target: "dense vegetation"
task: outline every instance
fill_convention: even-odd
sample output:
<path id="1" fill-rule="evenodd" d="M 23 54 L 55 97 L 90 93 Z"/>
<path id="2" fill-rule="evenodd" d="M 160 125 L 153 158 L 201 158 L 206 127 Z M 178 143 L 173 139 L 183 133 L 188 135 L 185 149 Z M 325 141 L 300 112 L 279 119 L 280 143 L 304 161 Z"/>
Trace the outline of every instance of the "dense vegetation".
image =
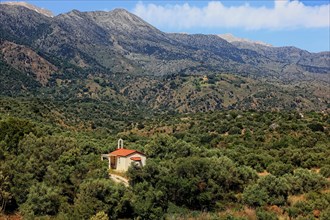
<path id="1" fill-rule="evenodd" d="M 293 219 L 328 218 L 330 211 L 329 176 L 330 152 L 329 115 L 321 113 L 274 112 L 236 111 L 227 111 L 178 115 L 157 115 L 148 119 L 138 119 L 124 118 L 118 125 L 119 133 L 106 127 L 92 129 L 74 128 L 66 126 L 56 120 L 47 120 L 48 114 L 43 114 L 46 110 L 37 111 L 28 104 L 18 100 L 14 106 L 14 100 L 7 98 L 1 101 L 11 103 L 8 108 L 1 108 L 0 123 L 0 199 L 1 211 L 6 214 L 19 213 L 27 219 L 33 219 L 39 217 L 53 217 L 57 219 L 78 219 L 127 218 L 150 219 L 194 217 L 208 219 L 247 219 L 251 217 L 261 219 L 276 219 L 281 216 Z M 100 154 L 113 150 L 119 137 L 124 138 L 126 147 L 140 150 L 146 153 L 148 157 L 147 165 L 143 168 L 133 167 L 128 172 L 130 187 L 112 182 L 108 177 L 107 164 L 100 161 Z M 15 116 L 14 111 L 22 107 L 23 115 Z"/>
<path id="2" fill-rule="evenodd" d="M 188 218 L 205 219 L 330 219 L 330 159 L 329 78 L 328 52 L 314 54 L 292 47 L 275 48 L 267 47 L 240 48 L 214 35 L 202 35 L 170 34 L 161 32 L 125 10 L 115 10 L 111 12 L 80 12 L 76 10 L 50 18 L 27 8 L 1 4 L 0 33 L 0 218 L 15 215 L 28 219 L 184 219 Z M 108 176 L 107 163 L 100 160 L 100 155 L 115 149 L 118 138 L 124 138 L 125 147 L 145 152 L 148 159 L 145 167 L 133 167 L 125 174 L 129 181 L 129 187 L 113 182 Z"/>
<path id="3" fill-rule="evenodd" d="M 41 85 L 30 76 L 26 74 L 22 73 L 4 62 L 4 61 L 0 56 L 0 67 L 1 71 L 0 78 L 1 83 L 0 84 L 0 94 L 12 95 L 12 94 L 22 90 L 23 89 L 27 90 L 28 89 L 37 88 Z"/>

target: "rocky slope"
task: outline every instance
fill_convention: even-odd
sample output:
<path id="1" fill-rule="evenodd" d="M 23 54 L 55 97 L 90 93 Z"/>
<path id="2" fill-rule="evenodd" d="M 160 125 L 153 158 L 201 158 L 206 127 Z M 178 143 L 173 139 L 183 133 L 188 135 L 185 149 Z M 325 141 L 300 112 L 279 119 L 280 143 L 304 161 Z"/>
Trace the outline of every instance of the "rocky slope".
<path id="1" fill-rule="evenodd" d="M 254 46 L 250 42 L 242 41 L 233 41 L 229 43 L 215 35 L 199 35 L 171 34 L 163 33 L 141 19 L 123 9 L 118 9 L 108 12 L 99 11 L 93 12 L 80 12 L 76 10 L 50 18 L 29 8 L 15 5 L 5 5 L 1 4 L 1 29 L 3 33 L 1 37 L 9 41 L 27 44 L 43 53 L 54 55 L 67 60 L 71 63 L 83 68 L 93 68 L 108 69 L 113 72 L 144 73 L 154 75 L 161 75 L 182 72 L 189 74 L 195 71 L 191 69 L 207 66 L 207 70 L 228 71 L 238 73 L 262 75 L 273 75 L 277 73 L 290 73 L 286 69 L 286 65 L 293 65 L 298 68 L 291 68 L 290 72 L 322 73 L 329 72 L 329 52 L 323 55 L 310 53 L 296 48 L 275 48 L 262 45 Z"/>
<path id="2" fill-rule="evenodd" d="M 225 33 L 227 34 L 219 34 L 218 36 L 223 39 L 224 39 L 230 43 L 237 43 L 239 42 L 251 45 L 252 46 L 259 45 L 271 47 L 273 46 L 270 44 L 264 43 L 266 42 L 257 41 L 253 41 L 248 39 L 242 38 L 237 37 L 229 33 Z"/>
<path id="3" fill-rule="evenodd" d="M 36 12 L 49 17 L 53 17 L 54 16 L 52 12 L 46 9 L 37 7 L 33 5 L 29 4 L 25 2 L 1 2 L 0 4 L 14 6 L 20 6 L 25 7 Z"/>
<path id="4" fill-rule="evenodd" d="M 50 63 L 28 47 L 16 44 L 8 41 L 3 41 L 5 42 L 0 42 L 0 51 L 3 56 L 3 60 L 19 71 L 24 72 L 28 74 L 33 74 L 36 80 L 41 84 L 45 86 L 47 84 L 51 74 L 55 73 L 59 69 Z"/>
<path id="5" fill-rule="evenodd" d="M 87 98 L 110 101 L 115 100 L 157 110 L 169 110 L 185 112 L 194 111 L 205 111 L 225 108 L 258 109 L 327 109 L 329 104 L 330 64 L 330 52 L 314 53 L 291 47 L 273 47 L 263 44 L 226 36 L 208 35 L 197 34 L 193 35 L 183 34 L 164 33 L 122 8 L 107 12 L 101 11 L 87 12 L 73 11 L 53 17 L 25 5 L 16 5 L 0 4 L 1 69 L 6 69 L 6 74 L 1 76 L 7 84 L 1 87 L 8 88 L 22 88 L 39 93 L 39 86 L 43 86 L 43 92 L 52 91 L 50 96 L 59 98 L 68 97 L 83 99 Z M 13 80 L 18 78 L 30 79 L 19 81 L 23 84 L 17 87 L 5 86 L 15 84 Z M 10 75 L 11 70 L 16 72 L 15 78 Z M 232 76 L 223 75 L 228 73 Z"/>
<path id="6" fill-rule="evenodd" d="M 286 47 L 273 47 L 272 45 L 262 42 L 253 41 L 236 37 L 230 34 L 217 35 L 226 40 L 237 47 L 241 49 L 245 49 L 252 50 L 272 60 L 276 60 L 285 63 L 296 64 L 302 67 L 308 71 L 308 68 L 320 68 L 310 72 L 316 72 L 325 73 L 329 71 L 330 62 L 329 57 L 330 56 L 329 52 L 311 53 L 307 51 L 294 47 L 290 46 Z"/>

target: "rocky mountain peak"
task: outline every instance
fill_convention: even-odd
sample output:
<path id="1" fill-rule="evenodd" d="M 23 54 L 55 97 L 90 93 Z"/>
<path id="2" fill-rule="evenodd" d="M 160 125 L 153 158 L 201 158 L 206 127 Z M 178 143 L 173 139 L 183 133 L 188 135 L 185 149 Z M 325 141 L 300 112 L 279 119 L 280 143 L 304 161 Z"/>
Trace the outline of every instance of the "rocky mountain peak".
<path id="1" fill-rule="evenodd" d="M 114 30 L 128 32 L 150 31 L 151 29 L 156 30 L 158 30 L 137 16 L 131 13 L 124 9 L 115 9 L 109 12 L 101 11 L 87 12 L 91 19 L 100 26 L 104 28 Z"/>
<path id="2" fill-rule="evenodd" d="M 73 10 L 63 14 L 58 15 L 57 18 L 70 19 L 77 20 L 81 20 L 84 15 L 84 12 L 79 12 L 81 11 L 75 9 Z"/>
<path id="3" fill-rule="evenodd" d="M 82 13 L 82 12 L 79 11 L 79 10 L 73 9 L 75 10 L 72 10 L 66 14 L 73 15 L 78 15 Z"/>
<path id="4" fill-rule="evenodd" d="M 13 6 L 21 6 L 29 9 L 46 16 L 48 17 L 52 17 L 54 16 L 52 12 L 46 9 L 40 8 L 33 5 L 29 4 L 25 2 L 1 2 L 0 4 L 8 5 Z"/>
<path id="5" fill-rule="evenodd" d="M 250 39 L 240 38 L 235 36 L 230 33 L 225 33 L 227 34 L 219 34 L 218 36 L 223 39 L 224 39 L 230 43 L 235 42 L 240 42 L 244 43 L 255 44 L 265 46 L 272 47 L 272 45 L 270 44 L 265 43 L 265 42 L 249 40 Z"/>
<path id="6" fill-rule="evenodd" d="M 125 9 L 121 8 L 117 8 L 111 11 L 112 14 L 116 14 L 120 16 L 131 16 L 132 14 Z"/>

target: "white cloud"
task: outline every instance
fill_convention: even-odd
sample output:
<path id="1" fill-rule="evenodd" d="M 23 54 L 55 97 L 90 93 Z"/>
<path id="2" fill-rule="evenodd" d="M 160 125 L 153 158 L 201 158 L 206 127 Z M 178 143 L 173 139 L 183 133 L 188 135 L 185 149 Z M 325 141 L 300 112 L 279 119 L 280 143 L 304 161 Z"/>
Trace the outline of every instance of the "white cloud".
<path id="1" fill-rule="evenodd" d="M 196 7 L 187 3 L 183 4 L 168 5 L 164 6 L 151 3 L 146 4 L 140 1 L 134 8 L 133 12 L 145 20 L 156 26 L 162 26 L 182 28 L 209 28 L 234 27 L 257 30 L 260 29 L 280 29 L 303 28 L 309 28 L 330 27 L 330 4 L 315 6 L 307 6 L 296 0 L 292 1 L 286 0 L 275 0 L 274 8 L 260 7 L 252 7 L 248 3 L 238 6 L 225 6 L 219 1 L 211 1 L 204 7 Z"/>

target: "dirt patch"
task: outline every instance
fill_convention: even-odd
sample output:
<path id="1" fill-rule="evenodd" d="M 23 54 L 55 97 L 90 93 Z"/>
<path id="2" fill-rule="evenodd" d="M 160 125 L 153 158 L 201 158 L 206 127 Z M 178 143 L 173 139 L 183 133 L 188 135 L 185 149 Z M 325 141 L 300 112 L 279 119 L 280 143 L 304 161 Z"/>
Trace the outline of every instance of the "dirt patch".
<path id="1" fill-rule="evenodd" d="M 17 214 L 8 215 L 4 215 L 0 214 L 0 220 L 22 220 L 23 218 L 21 215 Z"/>
<path id="2" fill-rule="evenodd" d="M 306 198 L 304 194 L 300 194 L 302 195 L 292 195 L 288 197 L 288 202 L 291 206 L 297 203 L 297 202 L 306 201 Z"/>
<path id="3" fill-rule="evenodd" d="M 266 176 L 270 174 L 270 173 L 265 170 L 265 171 L 257 173 L 259 177 Z"/>

